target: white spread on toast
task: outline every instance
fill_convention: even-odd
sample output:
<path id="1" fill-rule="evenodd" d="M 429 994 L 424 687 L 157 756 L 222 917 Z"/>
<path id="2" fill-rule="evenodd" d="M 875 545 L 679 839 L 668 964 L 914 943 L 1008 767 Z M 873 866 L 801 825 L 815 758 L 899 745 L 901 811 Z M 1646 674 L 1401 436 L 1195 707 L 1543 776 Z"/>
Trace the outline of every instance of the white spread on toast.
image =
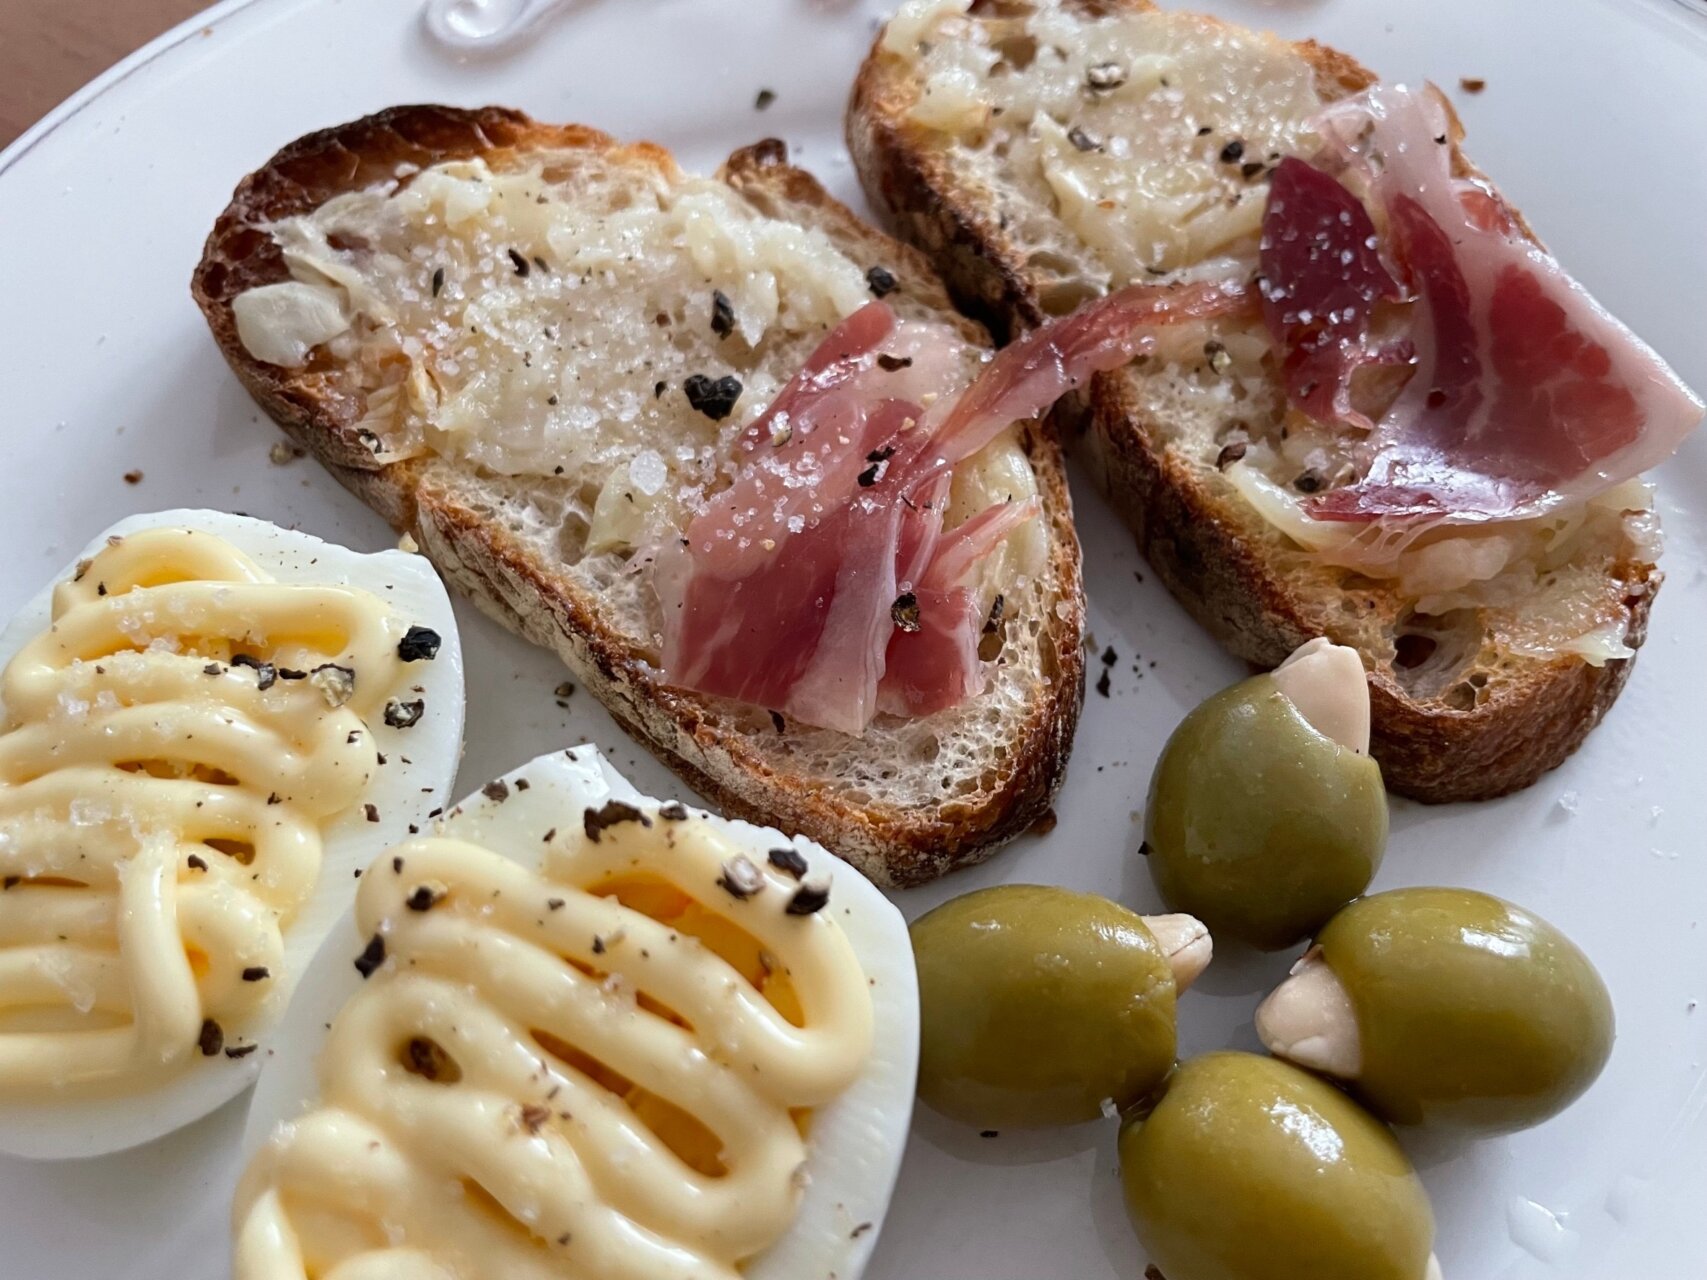
<path id="1" fill-rule="evenodd" d="M 240 1049 L 283 981 L 284 932 L 314 889 L 322 863 L 322 826 L 360 802 L 378 761 L 368 726 L 400 683 L 399 628 L 382 600 L 353 586 L 280 584 L 234 547 L 209 533 L 159 527 L 115 538 L 54 590 L 51 628 L 19 651 L 0 679 L 6 715 L 0 758 L 0 1095 L 130 1093 L 147 1089 L 196 1058 Z"/>
<path id="2" fill-rule="evenodd" d="M 1320 107 L 1312 68 L 1286 41 L 1196 14 L 1153 11 L 1088 18 L 1046 5 L 1022 17 L 969 20 L 956 16 L 966 4 L 915 0 L 891 24 L 886 47 L 914 60 L 923 90 L 911 110 L 913 119 L 953 136 L 983 164 L 999 164 L 1006 182 L 1022 184 L 1053 202 L 1053 212 L 1094 255 L 1091 284 L 1107 289 L 1189 267 L 1224 252 L 1253 253 L 1267 190 L 1244 166 L 1262 167 L 1305 146 L 1309 122 Z"/>
<path id="3" fill-rule="evenodd" d="M 678 806 L 610 804 L 542 835 L 497 807 L 482 843 L 444 835 L 410 842 L 381 857 L 360 881 L 355 915 L 373 973 L 336 1016 L 319 1060 L 319 1102 L 278 1129 L 242 1178 L 234 1211 L 237 1280 L 339 1276 L 527 1280 L 574 1274 L 594 1280 L 730 1279 L 790 1230 L 806 1179 L 814 1110 L 831 1102 L 863 1073 L 874 1044 L 873 998 L 854 947 L 816 893 L 826 885 L 787 849 L 770 860 Z M 533 872 L 500 851 L 507 840 L 526 841 Z"/>

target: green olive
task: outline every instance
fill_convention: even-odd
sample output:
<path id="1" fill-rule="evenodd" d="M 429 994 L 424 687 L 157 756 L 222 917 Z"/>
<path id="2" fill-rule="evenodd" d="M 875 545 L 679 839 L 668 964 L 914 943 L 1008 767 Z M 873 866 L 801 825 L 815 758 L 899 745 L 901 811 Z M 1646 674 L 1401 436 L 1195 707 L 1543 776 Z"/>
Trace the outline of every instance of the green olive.
<path id="1" fill-rule="evenodd" d="M 1377 894 L 1346 907 L 1318 937 L 1322 957 L 1347 992 L 1356 1019 L 1362 1059 L 1355 1089 L 1376 1112 L 1397 1123 L 1431 1122 L 1480 1131 L 1507 1131 L 1537 1124 L 1564 1109 L 1594 1083 L 1611 1053 L 1615 1019 L 1606 986 L 1585 954 L 1550 923 L 1495 897 L 1463 889 L 1413 888 Z"/>
<path id="2" fill-rule="evenodd" d="M 1430 1205 L 1411 1165 L 1387 1129 L 1343 1093 L 1295 1066 L 1248 1053 L 1220 1052 L 1187 1062 L 1176 1071 L 1147 1117 L 1133 1117 L 1119 1135 L 1120 1168 L 1129 1212 L 1140 1241 L 1167 1280 L 1422 1280 L 1429 1271 L 1434 1224 Z"/>
<path id="3" fill-rule="evenodd" d="M 1213 696 L 1189 714 L 1167 742 L 1153 776 L 1146 814 L 1146 840 L 1153 879 L 1170 907 L 1199 917 L 1218 938 L 1227 934 L 1267 951 L 1292 945 L 1311 935 L 1339 908 L 1365 891 L 1381 862 L 1388 831 L 1388 809 L 1379 767 L 1369 758 L 1326 737 L 1306 721 L 1270 675 L 1259 675 Z"/>
<path id="4" fill-rule="evenodd" d="M 1024 1127 L 1078 1123 L 1097 1118 L 1107 1099 L 1124 1108 L 1140 1100 L 1167 1076 L 1176 1054 L 1176 982 L 1164 951 L 1140 915 L 1104 898 L 1053 887 L 1014 885 L 979 890 L 950 901 L 915 921 L 911 928 L 920 988 L 921 1042 L 918 1095 L 939 1112 L 981 1128 Z"/>

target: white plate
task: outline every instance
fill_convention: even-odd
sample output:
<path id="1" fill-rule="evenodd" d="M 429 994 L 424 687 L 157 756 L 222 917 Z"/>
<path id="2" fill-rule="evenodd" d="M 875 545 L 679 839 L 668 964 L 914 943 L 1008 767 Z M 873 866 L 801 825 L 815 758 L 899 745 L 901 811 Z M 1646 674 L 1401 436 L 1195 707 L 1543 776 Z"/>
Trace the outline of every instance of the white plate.
<path id="1" fill-rule="evenodd" d="M 277 436 L 221 364 L 186 288 L 204 236 L 239 176 L 297 134 L 400 101 L 497 102 L 663 142 L 707 169 L 736 145 L 777 133 L 840 194 L 860 203 L 839 130 L 846 88 L 887 0 L 589 0 L 547 21 L 504 57 L 447 55 L 427 41 L 416 0 L 231 0 L 127 62 L 0 157 L 0 330 L 8 453 L 0 515 L 0 611 L 15 609 L 93 532 L 128 512 L 199 504 L 246 510 L 367 550 L 389 544 L 388 530 L 308 461 L 275 468 L 266 453 Z M 1441 1257 L 1451 1280 L 1699 1280 L 1707 1186 L 1707 997 L 1707 880 L 1701 639 L 1707 631 L 1707 437 L 1697 437 L 1660 476 L 1670 582 L 1654 608 L 1652 636 L 1626 694 L 1580 755 L 1526 794 L 1472 809 L 1399 807 L 1382 884 L 1468 884 L 1519 900 L 1564 927 L 1599 961 L 1617 1001 L 1622 1036 L 1606 1076 L 1574 1110 L 1538 1131 L 1454 1150 L 1411 1142 L 1439 1211 Z M 1679 0 L 1441 0 L 1405 7 L 1348 0 L 1205 0 L 1227 16 L 1337 43 L 1394 79 L 1485 77 L 1485 93 L 1458 97 L 1474 155 L 1528 214 L 1564 262 L 1698 387 L 1706 387 L 1707 170 L 1698 157 L 1707 104 L 1707 22 Z M 1240 673 L 1151 581 L 1102 502 L 1078 490 L 1095 640 L 1118 653 L 1111 698 L 1090 696 L 1056 830 L 901 903 L 913 915 L 948 895 L 1000 880 L 1051 880 L 1155 906 L 1133 826 L 1156 750 L 1184 708 Z M 1144 1268 L 1119 1202 L 1111 1126 L 986 1140 L 922 1115 L 870 1280 L 1137 1278 Z M 0 1162 L 0 1273 L 19 1279 L 203 1280 L 228 1274 L 224 1219 L 242 1119 L 242 1100 L 164 1143 L 109 1160 L 59 1167 Z M 554 662 L 463 607 L 470 699 L 464 788 L 549 748 L 590 738 L 645 792 L 680 796 L 682 786 L 628 741 L 582 691 L 562 713 L 547 695 L 562 676 Z M 1252 1044 L 1249 1011 L 1286 961 L 1226 956 L 1183 1005 L 1185 1049 Z M 765 114 L 752 109 L 761 86 L 779 95 Z"/>

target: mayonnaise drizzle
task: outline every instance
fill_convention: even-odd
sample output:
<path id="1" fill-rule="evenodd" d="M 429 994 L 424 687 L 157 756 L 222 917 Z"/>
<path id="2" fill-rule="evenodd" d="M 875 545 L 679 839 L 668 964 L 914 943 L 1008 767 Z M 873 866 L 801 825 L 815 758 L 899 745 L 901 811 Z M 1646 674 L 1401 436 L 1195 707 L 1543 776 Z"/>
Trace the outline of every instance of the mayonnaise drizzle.
<path id="1" fill-rule="evenodd" d="M 738 848 L 706 821 L 665 819 L 654 812 L 588 836 L 554 832 L 538 874 L 483 846 L 440 836 L 393 849 L 362 877 L 356 909 L 361 934 L 383 938 L 387 962 L 339 1012 L 319 1061 L 320 1106 L 280 1130 L 244 1175 L 235 1207 L 236 1280 L 530 1280 L 571 1275 L 607 1280 L 724 1279 L 783 1235 L 794 1218 L 807 1152 L 791 1111 L 829 1103 L 861 1073 L 871 1049 L 873 1012 L 864 972 L 830 910 L 800 917 L 786 912 L 797 882 L 766 867 L 761 890 L 738 900 L 719 883 Z M 755 939 L 799 1002 L 800 1024 L 789 1021 L 740 971 L 690 934 L 595 891 L 636 874 L 670 885 Z M 721 1174 L 702 1173 L 678 1156 L 630 1103 L 540 1041 L 575 1049 L 696 1120 L 720 1143 Z M 421 1074 L 421 1041 L 442 1050 L 431 1079 Z"/>
<path id="2" fill-rule="evenodd" d="M 153 529 L 114 539 L 53 592 L 52 627 L 21 649 L 0 678 L 6 718 L 0 753 L 0 1095 L 139 1090 L 198 1054 L 238 1046 L 281 978 L 282 932 L 315 887 L 322 856 L 321 826 L 359 801 L 378 759 L 365 725 L 398 684 L 397 623 L 379 598 L 348 586 L 279 584 L 222 538 L 184 529 Z M 305 674 L 330 662 L 356 673 L 347 702 L 336 688 Z M 237 654 L 274 664 L 272 673 L 229 663 Z"/>

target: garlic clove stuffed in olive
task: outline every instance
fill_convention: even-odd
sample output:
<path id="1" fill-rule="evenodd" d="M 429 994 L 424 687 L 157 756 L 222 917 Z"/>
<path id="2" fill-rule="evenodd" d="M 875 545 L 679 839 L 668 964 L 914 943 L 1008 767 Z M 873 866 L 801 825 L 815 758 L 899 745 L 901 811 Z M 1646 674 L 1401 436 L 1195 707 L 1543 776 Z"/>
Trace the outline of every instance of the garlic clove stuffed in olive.
<path id="1" fill-rule="evenodd" d="M 1381 862 L 1388 831 L 1388 808 L 1379 768 L 1369 756 L 1369 695 L 1361 661 L 1353 650 L 1318 638 L 1303 646 L 1272 673 L 1251 678 L 1215 695 L 1188 714 L 1167 743 L 1153 776 L 1145 818 L 1145 839 L 1152 874 L 1168 906 L 1201 919 L 1217 937 L 1232 937 L 1268 951 L 1292 945 L 1311 935 L 1339 908 L 1366 890 Z"/>
<path id="2" fill-rule="evenodd" d="M 1147 1114 L 1134 1114 L 1122 1128 L 1119 1144 L 1120 1168 L 1129 1214 L 1143 1246 L 1167 1280 L 1440 1280 L 1431 1250 L 1435 1224 L 1429 1202 L 1411 1165 L 1386 1127 L 1333 1086 L 1287 1063 L 1253 1054 L 1220 1051 L 1180 1065 Z"/>
<path id="3" fill-rule="evenodd" d="M 1257 1011 L 1257 1029 L 1266 1047 L 1278 1056 L 1345 1081 L 1376 1113 L 1397 1124 L 1431 1123 L 1485 1133 L 1508 1131 L 1536 1125 L 1563 1110 L 1593 1083 L 1610 1057 L 1615 1019 L 1606 987 L 1588 958 L 1554 926 L 1516 906 L 1485 894 L 1463 889 L 1411 888 L 1373 895 L 1344 908 L 1321 932 L 1316 945 Z"/>
<path id="4" fill-rule="evenodd" d="M 1077 1123 L 1097 1118 L 1107 1105 L 1130 1107 L 1159 1085 L 1175 1063 L 1177 994 L 1201 973 L 1213 953 L 1209 934 L 1197 920 L 1181 915 L 1143 917 L 1105 898 L 1047 886 L 1011 885 L 979 890 L 949 901 L 913 922 L 911 929 L 920 985 L 921 1033 L 919 1096 L 939 1112 L 980 1128 L 1027 1127 Z"/>

